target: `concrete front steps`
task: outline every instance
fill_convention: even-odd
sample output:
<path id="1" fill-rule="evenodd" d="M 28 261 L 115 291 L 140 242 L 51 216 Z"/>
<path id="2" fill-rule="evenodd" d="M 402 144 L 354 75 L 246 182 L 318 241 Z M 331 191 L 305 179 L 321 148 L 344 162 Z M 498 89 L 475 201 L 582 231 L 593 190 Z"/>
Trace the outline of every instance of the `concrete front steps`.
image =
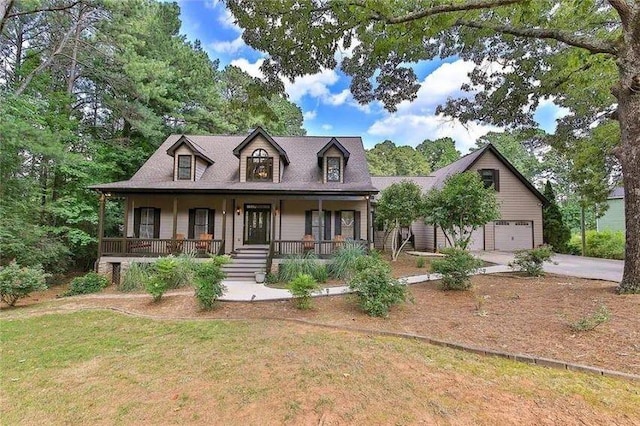
<path id="1" fill-rule="evenodd" d="M 247 246 L 239 247 L 231 253 L 231 263 L 226 264 L 221 268 L 226 275 L 226 280 L 235 281 L 250 281 L 255 282 L 255 277 L 254 273 L 260 271 L 265 271 L 267 262 L 269 246 L 258 245 L 260 246 Z"/>

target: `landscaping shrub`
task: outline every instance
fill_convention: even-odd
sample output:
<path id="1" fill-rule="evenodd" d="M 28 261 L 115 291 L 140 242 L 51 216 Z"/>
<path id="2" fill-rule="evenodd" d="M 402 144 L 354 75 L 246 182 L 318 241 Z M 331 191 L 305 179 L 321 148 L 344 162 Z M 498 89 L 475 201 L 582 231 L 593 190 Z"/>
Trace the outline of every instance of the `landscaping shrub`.
<path id="1" fill-rule="evenodd" d="M 159 301 L 168 288 L 167 281 L 163 280 L 160 276 L 156 274 L 152 274 L 146 282 L 145 280 L 145 290 L 153 297 L 153 301 L 155 302 Z"/>
<path id="2" fill-rule="evenodd" d="M 193 257 L 184 254 L 177 257 L 170 255 L 166 257 L 160 258 L 153 264 L 155 273 L 165 280 L 168 289 L 173 289 L 183 287 L 189 285 L 193 277 L 194 266 Z"/>
<path id="3" fill-rule="evenodd" d="M 416 267 L 419 268 L 424 268 L 425 266 L 425 258 L 423 257 L 417 257 L 416 262 Z"/>
<path id="4" fill-rule="evenodd" d="M 227 288 L 221 283 L 226 275 L 222 270 L 221 266 L 228 262 L 228 258 L 221 256 L 214 256 L 209 260 L 194 264 L 194 276 L 195 296 L 200 305 L 203 309 L 212 309 L 217 299 L 223 295 Z"/>
<path id="5" fill-rule="evenodd" d="M 68 291 L 64 293 L 64 296 L 69 296 L 85 294 L 96 293 L 108 286 L 109 282 L 107 278 L 103 275 L 98 274 L 95 272 L 89 272 L 83 276 L 77 277 L 72 280 Z"/>
<path id="6" fill-rule="evenodd" d="M 0 268 L 0 300 L 9 305 L 14 306 L 17 300 L 26 296 L 35 291 L 45 290 L 47 287 L 46 280 L 50 275 L 45 273 L 41 265 L 29 267 L 22 267 L 13 260 L 9 265 Z"/>
<path id="7" fill-rule="evenodd" d="M 311 309 L 311 296 L 313 292 L 319 290 L 320 288 L 316 280 L 311 275 L 305 274 L 300 274 L 288 284 L 288 288 L 294 297 L 296 305 L 299 309 Z"/>
<path id="8" fill-rule="evenodd" d="M 118 289 L 119 291 L 128 292 L 145 289 L 145 283 L 149 280 L 152 273 L 153 265 L 149 263 L 140 263 L 134 262 L 124 271 Z"/>
<path id="9" fill-rule="evenodd" d="M 544 262 L 552 262 L 551 260 L 553 253 L 549 246 L 543 246 L 535 249 L 516 251 L 514 261 L 510 262 L 509 265 L 512 269 L 516 269 L 523 272 L 529 276 L 544 276 L 543 265 Z"/>
<path id="10" fill-rule="evenodd" d="M 610 312 L 606 305 L 602 304 L 593 314 L 584 317 L 572 323 L 568 324 L 571 329 L 576 332 L 585 331 L 589 331 L 594 329 L 601 324 L 608 321 L 610 318 Z"/>
<path id="11" fill-rule="evenodd" d="M 304 255 L 293 255 L 288 257 L 279 265 L 278 274 L 278 278 L 280 282 L 289 282 L 296 278 L 299 275 L 304 274 L 311 275 L 317 282 L 326 282 L 328 275 L 326 268 L 326 265 L 320 263 L 314 253 L 308 253 Z"/>
<path id="12" fill-rule="evenodd" d="M 469 278 L 472 273 L 482 266 L 482 261 L 473 257 L 470 253 L 465 250 L 457 248 L 446 248 L 441 251 L 446 256 L 441 259 L 432 260 L 432 271 L 442 274 L 441 288 L 444 290 L 468 290 L 471 286 Z"/>
<path id="13" fill-rule="evenodd" d="M 386 317 L 391 306 L 407 301 L 409 295 L 407 285 L 392 277 L 389 265 L 377 256 L 364 256 L 356 261 L 355 267 L 356 271 L 349 282 L 349 286 L 354 292 L 358 299 L 360 308 L 371 316 L 382 317 Z"/>
<path id="14" fill-rule="evenodd" d="M 602 258 L 623 260 L 625 251 L 625 237 L 623 231 L 602 231 L 588 230 L 586 233 L 586 256 Z M 582 243 L 580 234 L 574 234 L 571 239 L 568 245 L 569 253 L 579 255 L 582 253 Z"/>
<path id="15" fill-rule="evenodd" d="M 355 272 L 355 264 L 358 259 L 366 255 L 365 247 L 361 244 L 351 241 L 347 241 L 332 255 L 332 259 L 329 268 L 330 275 L 335 278 L 340 279 L 348 279 Z"/>

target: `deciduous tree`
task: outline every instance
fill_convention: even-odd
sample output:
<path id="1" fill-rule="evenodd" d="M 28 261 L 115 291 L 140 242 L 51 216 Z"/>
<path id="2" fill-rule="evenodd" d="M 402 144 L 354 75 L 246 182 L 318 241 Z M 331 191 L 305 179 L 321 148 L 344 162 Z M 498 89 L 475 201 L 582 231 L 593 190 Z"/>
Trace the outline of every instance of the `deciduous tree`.
<path id="1" fill-rule="evenodd" d="M 632 0 L 478 0 L 406 2 L 402 1 L 282 0 L 227 0 L 228 5 L 244 31 L 243 38 L 248 44 L 271 55 L 261 66 L 270 83 L 282 86 L 279 76 L 291 78 L 337 67 L 338 50 L 351 49 L 350 54 L 344 55 L 340 67 L 351 79 L 351 93 L 361 103 L 379 100 L 392 112 L 401 101 L 415 99 L 419 86 L 411 63 L 454 55 L 477 64 L 464 88 L 471 93 L 437 108 L 436 112 L 464 120 L 479 120 L 509 127 L 534 125 L 533 114 L 540 102 L 550 100 L 571 110 L 571 114 L 563 119 L 558 128 L 565 127 L 573 134 L 579 134 L 608 119 L 619 122 L 620 139 L 611 152 L 619 161 L 624 175 L 627 245 L 624 274 L 619 288 L 621 292 L 640 292 L 640 124 L 640 2 Z"/>

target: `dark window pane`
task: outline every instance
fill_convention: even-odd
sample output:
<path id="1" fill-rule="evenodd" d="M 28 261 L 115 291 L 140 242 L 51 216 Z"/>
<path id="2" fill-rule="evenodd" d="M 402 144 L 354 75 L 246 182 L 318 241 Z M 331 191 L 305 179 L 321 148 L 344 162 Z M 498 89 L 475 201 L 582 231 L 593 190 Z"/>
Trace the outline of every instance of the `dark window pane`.
<path id="1" fill-rule="evenodd" d="M 326 180 L 329 182 L 341 182 L 340 157 L 327 157 L 327 176 Z"/>
<path id="2" fill-rule="evenodd" d="M 191 180 L 191 156 L 185 155 L 180 155 L 178 158 L 178 180 Z"/>

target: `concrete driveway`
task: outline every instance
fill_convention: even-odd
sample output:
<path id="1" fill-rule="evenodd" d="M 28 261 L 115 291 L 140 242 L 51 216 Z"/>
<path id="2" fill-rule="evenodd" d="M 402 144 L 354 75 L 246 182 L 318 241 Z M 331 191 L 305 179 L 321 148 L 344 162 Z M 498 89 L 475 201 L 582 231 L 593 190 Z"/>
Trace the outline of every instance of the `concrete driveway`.
<path id="1" fill-rule="evenodd" d="M 557 264 L 544 263 L 544 270 L 550 273 L 584 278 L 595 279 L 618 282 L 622 280 L 624 261 L 594 258 L 561 254 L 556 254 L 552 259 Z M 486 261 L 504 265 L 508 264 L 513 258 L 513 253 L 496 251 L 481 251 L 473 254 Z"/>

